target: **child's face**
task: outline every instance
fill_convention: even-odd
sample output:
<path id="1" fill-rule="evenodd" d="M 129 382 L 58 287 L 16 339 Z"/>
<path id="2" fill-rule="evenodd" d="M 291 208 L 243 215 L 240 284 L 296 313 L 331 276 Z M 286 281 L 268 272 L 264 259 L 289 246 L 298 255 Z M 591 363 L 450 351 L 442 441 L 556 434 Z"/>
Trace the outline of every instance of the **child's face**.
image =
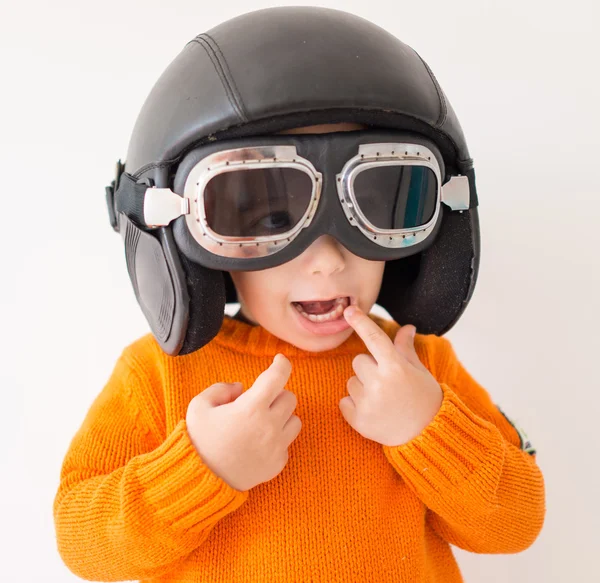
<path id="1" fill-rule="evenodd" d="M 337 318 L 315 322 L 316 317 L 309 318 L 301 314 L 293 302 L 304 302 L 348 297 L 363 310 L 368 313 L 377 299 L 381 285 L 385 261 L 370 261 L 353 254 L 331 236 L 323 235 L 316 240 L 301 254 L 290 261 L 276 267 L 257 271 L 230 271 L 241 306 L 241 311 L 244 316 L 276 336 L 304 350 L 315 352 L 330 350 L 342 344 L 353 332 L 341 314 L 341 309 L 349 304 L 340 302 Z M 344 123 L 295 128 L 280 133 L 324 133 L 334 131 L 348 131 L 366 128 L 359 124 Z M 311 306 L 305 305 L 306 311 L 313 311 Z"/>

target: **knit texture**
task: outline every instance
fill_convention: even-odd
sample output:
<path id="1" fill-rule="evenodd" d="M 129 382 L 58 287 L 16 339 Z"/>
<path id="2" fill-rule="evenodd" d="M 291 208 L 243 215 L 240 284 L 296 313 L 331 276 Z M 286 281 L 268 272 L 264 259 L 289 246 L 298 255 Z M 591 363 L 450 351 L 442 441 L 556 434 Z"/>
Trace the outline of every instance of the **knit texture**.
<path id="1" fill-rule="evenodd" d="M 346 394 L 346 382 L 353 374 L 352 359 L 368 350 L 356 333 L 335 350 L 315 354 L 296 348 L 263 329 L 225 316 L 220 332 L 208 345 L 186 356 L 171 357 L 163 353 L 150 333 L 125 348 L 103 390 L 95 400 L 67 450 L 54 503 L 54 516 L 59 554 L 72 572 L 87 580 L 197 583 L 346 582 L 436 582 L 453 583 L 462 581 L 450 544 L 478 553 L 516 553 L 529 547 L 541 531 L 545 513 L 544 481 L 534 456 L 520 450 L 520 436 L 458 360 L 449 341 L 443 337 L 416 334 L 414 349 L 443 389 L 443 402 L 437 415 L 418 437 L 400 446 L 385 446 L 361 436 L 344 419 L 337 404 Z M 302 421 L 301 432 L 289 448 L 289 462 L 278 476 L 245 492 L 235 490 L 206 466 L 188 436 L 185 418 L 189 401 L 204 389 L 217 382 L 242 382 L 246 391 L 279 351 L 290 359 L 293 370 L 286 387 L 297 396 L 296 413 Z M 371 318 L 393 339 L 400 325 L 370 314 Z"/>

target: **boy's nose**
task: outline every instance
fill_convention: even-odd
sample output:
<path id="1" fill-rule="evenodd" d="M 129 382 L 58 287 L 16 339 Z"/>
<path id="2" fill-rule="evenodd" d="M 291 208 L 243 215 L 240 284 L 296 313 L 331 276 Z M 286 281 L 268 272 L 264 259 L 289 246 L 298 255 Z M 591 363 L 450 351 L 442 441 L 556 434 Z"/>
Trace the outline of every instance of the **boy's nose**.
<path id="1" fill-rule="evenodd" d="M 322 235 L 311 244 L 303 253 L 305 260 L 305 266 L 308 272 L 312 274 L 320 273 L 328 276 L 343 269 L 345 265 L 345 260 L 341 244 L 333 237 L 329 235 Z"/>

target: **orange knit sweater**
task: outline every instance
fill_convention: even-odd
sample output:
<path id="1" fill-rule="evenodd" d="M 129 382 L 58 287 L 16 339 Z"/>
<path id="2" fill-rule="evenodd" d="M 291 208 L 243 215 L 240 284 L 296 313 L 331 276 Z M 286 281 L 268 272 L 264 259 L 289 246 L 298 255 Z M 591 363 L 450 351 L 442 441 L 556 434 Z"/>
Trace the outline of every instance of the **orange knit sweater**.
<path id="1" fill-rule="evenodd" d="M 420 435 L 402 446 L 388 447 L 362 437 L 344 419 L 337 404 L 346 393 L 346 380 L 354 374 L 351 363 L 356 354 L 368 351 L 356 333 L 335 350 L 319 353 L 304 352 L 263 329 L 225 316 L 221 331 L 208 345 L 191 354 L 174 358 L 164 354 L 150 333 L 125 348 L 108 383 L 93 403 L 66 454 L 54 503 L 54 516 L 59 554 L 72 572 L 85 579 L 103 581 L 142 580 L 148 582 L 240 583 L 303 582 L 458 582 L 463 581 L 449 543 L 477 553 L 515 553 L 530 547 L 541 529 L 545 515 L 544 482 L 534 456 L 523 451 L 518 433 L 491 401 L 489 395 L 460 364 L 449 341 L 443 337 L 416 334 L 416 353 L 442 386 L 444 397 L 440 411 Z M 304 423 L 297 439 L 289 447 L 289 462 L 278 476 L 243 493 L 234 489 L 208 469 L 190 441 L 185 420 L 188 401 L 214 382 L 242 382 L 247 390 L 279 351 L 292 362 L 292 373 L 286 388 L 297 395 L 296 413 Z M 392 339 L 399 324 L 369 314 Z"/>

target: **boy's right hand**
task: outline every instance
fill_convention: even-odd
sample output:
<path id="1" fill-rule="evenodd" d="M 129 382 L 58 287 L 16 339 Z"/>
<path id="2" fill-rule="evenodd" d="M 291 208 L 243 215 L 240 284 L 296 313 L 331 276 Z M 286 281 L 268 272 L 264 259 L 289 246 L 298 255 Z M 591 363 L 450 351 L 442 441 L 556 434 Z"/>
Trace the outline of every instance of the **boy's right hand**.
<path id="1" fill-rule="evenodd" d="M 235 489 L 245 491 L 261 483 L 271 480 L 281 472 L 288 462 L 288 448 L 300 432 L 302 422 L 293 412 L 298 404 L 295 394 L 284 389 L 291 372 L 291 362 L 284 356 L 278 353 L 270 366 L 257 377 L 251 388 L 244 392 L 241 383 L 216 383 L 207 388 L 190 401 L 186 415 L 187 430 L 192 442 L 205 464 L 217 475 Z"/>

